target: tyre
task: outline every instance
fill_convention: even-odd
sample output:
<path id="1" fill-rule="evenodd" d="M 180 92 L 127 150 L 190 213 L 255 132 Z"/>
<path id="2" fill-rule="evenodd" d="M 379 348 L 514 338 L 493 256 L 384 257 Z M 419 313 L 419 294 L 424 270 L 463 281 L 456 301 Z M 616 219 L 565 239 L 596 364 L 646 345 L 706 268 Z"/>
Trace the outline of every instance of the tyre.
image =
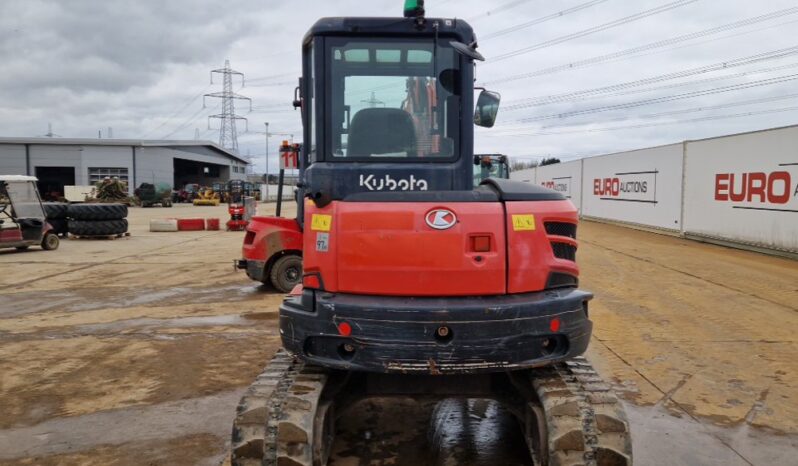
<path id="1" fill-rule="evenodd" d="M 270 272 L 270 280 L 275 289 L 284 293 L 289 293 L 298 284 L 302 282 L 302 258 L 294 254 L 290 254 L 279 258 L 273 265 Z"/>
<path id="2" fill-rule="evenodd" d="M 68 217 L 73 220 L 116 220 L 126 218 L 128 214 L 128 209 L 127 205 L 121 204 L 101 204 L 71 204 L 68 208 Z"/>
<path id="3" fill-rule="evenodd" d="M 69 203 L 51 202 L 42 203 L 45 213 L 47 220 L 64 219 L 67 217 L 67 214 Z"/>
<path id="4" fill-rule="evenodd" d="M 45 235 L 42 241 L 41 246 L 44 250 L 54 250 L 58 248 L 60 244 L 60 240 L 56 234 L 51 232 Z"/>
<path id="5" fill-rule="evenodd" d="M 64 235 L 68 233 L 68 221 L 64 218 L 52 219 L 48 218 L 48 222 L 52 227 L 52 231 L 57 235 Z"/>
<path id="6" fill-rule="evenodd" d="M 79 236 L 106 236 L 124 234 L 128 229 L 128 223 L 126 219 L 119 219 L 115 220 L 90 221 L 76 220 L 70 220 L 68 224 L 69 233 Z"/>

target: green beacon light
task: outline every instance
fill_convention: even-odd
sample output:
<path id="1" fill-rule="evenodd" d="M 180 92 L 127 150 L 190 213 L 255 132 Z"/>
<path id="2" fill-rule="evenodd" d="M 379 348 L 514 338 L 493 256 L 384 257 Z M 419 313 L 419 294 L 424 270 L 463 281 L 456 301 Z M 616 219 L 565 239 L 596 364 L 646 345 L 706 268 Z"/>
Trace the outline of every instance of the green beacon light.
<path id="1" fill-rule="evenodd" d="M 409 18 L 416 18 L 424 16 L 424 0 L 405 0 L 404 13 L 404 17 Z"/>

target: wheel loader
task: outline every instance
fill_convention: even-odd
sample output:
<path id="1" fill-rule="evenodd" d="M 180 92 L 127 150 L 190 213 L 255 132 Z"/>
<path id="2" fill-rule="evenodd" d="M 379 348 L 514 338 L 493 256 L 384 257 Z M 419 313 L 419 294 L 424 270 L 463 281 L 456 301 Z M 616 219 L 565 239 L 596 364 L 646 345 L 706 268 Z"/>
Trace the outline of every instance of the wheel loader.
<path id="1" fill-rule="evenodd" d="M 193 206 L 218 206 L 220 203 L 220 196 L 218 192 L 215 192 L 213 188 L 209 187 L 204 187 L 198 191 L 198 197 L 193 200 Z"/>
<path id="2" fill-rule="evenodd" d="M 499 95 L 484 89 L 475 100 L 474 82 L 475 62 L 482 60 L 472 28 L 462 19 L 426 18 L 421 0 L 407 0 L 403 18 L 322 18 L 304 36 L 302 74 L 293 104 L 302 110 L 303 134 L 297 219 L 272 218 L 273 241 L 295 238 L 302 242 L 302 279 L 279 307 L 279 329 L 283 346 L 241 398 L 232 430 L 231 462 L 235 465 L 326 465 L 330 459 L 337 422 L 355 402 L 372 397 L 411 397 L 422 402 L 452 398 L 494 398 L 518 419 L 533 465 L 628 465 L 632 463 L 630 428 L 620 402 L 583 356 L 591 337 L 589 306 L 592 294 L 578 288 L 577 244 L 577 210 L 562 194 L 527 183 L 489 177 L 474 189 L 473 126 L 492 127 L 498 113 Z"/>

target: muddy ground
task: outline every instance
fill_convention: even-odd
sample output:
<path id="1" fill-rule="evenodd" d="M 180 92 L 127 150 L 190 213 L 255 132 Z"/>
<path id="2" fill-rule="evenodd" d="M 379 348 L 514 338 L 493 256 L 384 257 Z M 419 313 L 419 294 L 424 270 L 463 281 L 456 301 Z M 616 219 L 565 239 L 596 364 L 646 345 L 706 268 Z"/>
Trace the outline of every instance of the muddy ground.
<path id="1" fill-rule="evenodd" d="M 281 296 L 232 269 L 244 234 L 233 232 L 148 233 L 148 219 L 175 216 L 227 217 L 225 208 L 177 206 L 171 209 L 131 209 L 131 236 L 111 241 L 65 240 L 58 251 L 0 252 L 0 465 L 141 465 L 221 464 L 226 459 L 231 421 L 238 398 L 279 345 L 275 314 Z M 588 356 L 624 399 L 631 424 L 637 465 L 740 465 L 795 464 L 798 439 L 798 268 L 797 262 L 603 224 L 584 222 L 580 231 L 583 287 L 597 293 L 590 310 L 596 327 Z M 525 464 L 527 457 L 516 423 L 500 406 L 489 400 L 449 400 L 436 408 L 406 400 L 377 400 L 360 405 L 340 424 L 334 464 L 452 465 L 457 464 Z"/>

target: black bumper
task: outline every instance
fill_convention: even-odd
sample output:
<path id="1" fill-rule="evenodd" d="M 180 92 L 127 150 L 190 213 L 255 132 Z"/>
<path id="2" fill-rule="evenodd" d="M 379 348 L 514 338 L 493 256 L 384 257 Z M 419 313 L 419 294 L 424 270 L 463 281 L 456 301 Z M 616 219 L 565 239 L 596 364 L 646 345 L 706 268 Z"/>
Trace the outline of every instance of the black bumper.
<path id="1" fill-rule="evenodd" d="M 263 282 L 268 278 L 266 272 L 266 262 L 253 260 L 242 259 L 236 261 L 235 265 L 237 269 L 242 269 L 246 270 L 247 276 L 253 280 Z"/>
<path id="2" fill-rule="evenodd" d="M 387 373 L 466 373 L 506 371 L 546 365 L 578 356 L 587 349 L 593 325 L 587 315 L 587 303 L 592 297 L 591 293 L 575 289 L 563 289 L 535 293 L 489 297 L 432 298 L 378 297 L 326 293 L 306 289 L 302 296 L 288 297 L 280 307 L 280 330 L 284 347 L 290 352 L 309 362 L 331 368 Z"/>

